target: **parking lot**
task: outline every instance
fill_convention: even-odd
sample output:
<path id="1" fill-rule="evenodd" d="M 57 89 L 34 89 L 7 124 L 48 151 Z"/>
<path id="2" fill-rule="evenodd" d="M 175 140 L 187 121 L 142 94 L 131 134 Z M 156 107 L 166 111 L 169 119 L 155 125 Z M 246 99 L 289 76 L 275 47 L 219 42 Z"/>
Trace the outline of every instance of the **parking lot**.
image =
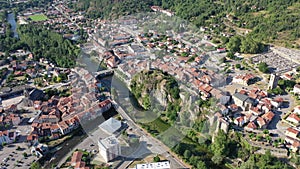
<path id="1" fill-rule="evenodd" d="M 38 159 L 37 158 L 37 157 L 30 155 L 30 149 L 25 142 L 21 143 L 15 143 L 2 147 L 1 152 L 0 150 L 1 168 L 2 169 L 8 168 L 6 169 L 15 168 L 21 168 L 28 169 L 32 162 Z M 27 155 L 27 157 L 25 157 L 25 152 Z"/>
<path id="2" fill-rule="evenodd" d="M 1 145 L 0 154 L 0 163 L 1 169 L 9 168 L 21 168 L 28 169 L 32 162 L 38 159 L 34 156 L 30 155 L 30 147 L 28 147 L 28 142 L 27 144 L 26 139 L 28 134 L 31 130 L 31 125 L 27 124 L 27 118 L 26 118 L 17 126 L 15 126 L 11 129 L 19 133 L 18 139 L 17 139 L 15 143 L 12 143 L 3 147 Z M 27 155 L 27 157 L 25 157 L 25 152 Z"/>

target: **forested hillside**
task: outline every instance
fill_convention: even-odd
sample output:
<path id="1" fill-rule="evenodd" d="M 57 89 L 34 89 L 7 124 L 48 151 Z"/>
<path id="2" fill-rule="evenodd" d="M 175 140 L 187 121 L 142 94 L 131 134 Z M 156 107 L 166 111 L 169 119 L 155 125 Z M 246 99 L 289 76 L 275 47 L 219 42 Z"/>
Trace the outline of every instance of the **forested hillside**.
<path id="1" fill-rule="evenodd" d="M 46 58 L 56 64 L 60 67 L 71 67 L 75 66 L 76 58 L 81 50 L 76 46 L 69 40 L 63 38 L 63 36 L 55 32 L 50 31 L 40 26 L 30 25 L 21 25 L 18 29 L 20 36 L 20 43 L 23 43 L 25 48 L 29 48 L 33 53 L 36 59 L 42 58 Z"/>
<path id="2" fill-rule="evenodd" d="M 154 5 L 158 5 L 164 8 L 169 9 L 175 12 L 177 16 L 186 19 L 190 21 L 199 27 L 204 26 L 209 27 L 215 24 L 221 25 L 213 31 L 217 33 L 224 29 L 225 25 L 231 28 L 244 28 L 249 30 L 250 34 L 255 40 L 273 44 L 275 41 L 288 47 L 300 47 L 300 0 L 278 0 L 274 1 L 266 0 L 197 0 L 145 0 L 141 1 L 137 0 L 79 0 L 79 3 L 73 5 L 74 8 L 80 10 L 86 10 L 89 17 L 94 18 L 115 18 L 118 16 L 132 14 L 136 12 L 150 11 L 150 6 Z"/>

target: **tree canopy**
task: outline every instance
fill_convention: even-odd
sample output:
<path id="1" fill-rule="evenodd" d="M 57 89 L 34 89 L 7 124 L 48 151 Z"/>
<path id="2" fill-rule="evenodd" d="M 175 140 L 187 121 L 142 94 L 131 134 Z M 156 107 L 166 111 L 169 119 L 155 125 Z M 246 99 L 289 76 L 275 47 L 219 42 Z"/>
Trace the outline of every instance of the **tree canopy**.
<path id="1" fill-rule="evenodd" d="M 76 46 L 69 40 L 65 39 L 61 35 L 57 33 L 46 29 L 41 26 L 35 25 L 21 25 L 18 29 L 21 42 L 26 45 L 33 54 L 35 59 L 44 58 L 49 60 L 60 67 L 71 67 L 75 66 L 75 62 L 78 55 L 81 50 Z"/>

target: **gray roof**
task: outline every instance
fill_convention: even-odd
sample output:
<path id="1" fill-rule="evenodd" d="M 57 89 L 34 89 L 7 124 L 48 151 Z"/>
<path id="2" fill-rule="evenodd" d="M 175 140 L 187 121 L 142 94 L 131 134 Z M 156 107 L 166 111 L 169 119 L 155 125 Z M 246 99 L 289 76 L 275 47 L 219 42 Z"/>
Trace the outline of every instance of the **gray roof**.
<path id="1" fill-rule="evenodd" d="M 44 96 L 45 95 L 43 91 L 38 89 L 33 89 L 29 94 L 30 99 L 33 100 L 41 100 Z"/>
<path id="2" fill-rule="evenodd" d="M 222 96 L 220 99 L 220 103 L 224 105 L 226 105 L 230 100 L 230 96 Z"/>
<path id="3" fill-rule="evenodd" d="M 239 93 L 235 93 L 234 95 L 233 93 L 233 97 L 234 97 L 244 102 L 245 101 L 250 97 L 247 96 Z"/>
<path id="4" fill-rule="evenodd" d="M 104 122 L 100 125 L 99 126 L 101 129 L 109 134 L 113 134 L 115 132 L 119 129 L 121 128 L 121 121 L 119 121 L 113 118 L 112 118 L 108 119 L 108 120 Z"/>
<path id="5" fill-rule="evenodd" d="M 254 104 L 254 100 L 252 98 L 248 98 L 245 102 L 247 103 Z"/>

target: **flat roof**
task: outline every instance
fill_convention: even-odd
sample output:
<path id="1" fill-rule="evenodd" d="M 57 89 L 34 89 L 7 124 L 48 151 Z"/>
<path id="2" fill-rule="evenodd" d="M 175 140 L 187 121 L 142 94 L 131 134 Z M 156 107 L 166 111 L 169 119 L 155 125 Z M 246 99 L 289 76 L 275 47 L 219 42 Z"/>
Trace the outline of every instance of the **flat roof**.
<path id="1" fill-rule="evenodd" d="M 168 169 L 172 168 L 170 166 L 170 162 L 168 161 L 164 161 L 162 162 L 150 163 L 142 164 L 138 164 L 136 165 L 136 169 Z"/>
<path id="2" fill-rule="evenodd" d="M 103 139 L 99 139 L 99 143 L 104 147 L 107 149 L 116 145 L 119 144 L 119 143 L 116 137 L 115 136 L 111 136 Z"/>
<path id="3" fill-rule="evenodd" d="M 121 128 L 121 121 L 115 119 L 115 118 L 111 118 L 107 120 L 100 125 L 99 124 L 99 128 L 109 134 L 112 134 Z"/>

